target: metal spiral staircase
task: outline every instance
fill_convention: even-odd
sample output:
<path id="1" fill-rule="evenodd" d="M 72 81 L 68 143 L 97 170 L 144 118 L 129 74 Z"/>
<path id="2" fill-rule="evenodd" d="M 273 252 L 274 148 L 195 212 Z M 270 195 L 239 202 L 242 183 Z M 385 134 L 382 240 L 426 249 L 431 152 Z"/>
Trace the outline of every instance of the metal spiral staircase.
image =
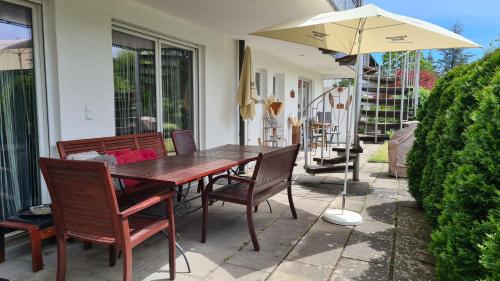
<path id="1" fill-rule="evenodd" d="M 363 72 L 360 78 L 361 96 L 357 107 L 354 95 L 354 85 L 345 88 L 333 87 L 310 101 L 302 115 L 304 122 L 302 141 L 305 159 L 305 172 L 312 174 L 343 172 L 347 163 L 349 171 L 356 168 L 358 155 L 364 151 L 359 144 L 359 141 L 377 142 L 389 139 L 390 133 L 403 128 L 404 121 L 413 120 L 418 106 L 420 55 L 418 51 L 386 55 L 386 61 L 378 65 L 367 63 L 363 68 Z M 354 139 L 348 154 L 345 146 L 348 135 L 349 122 L 356 122 L 349 138 Z M 359 111 L 356 115 L 356 107 Z"/>

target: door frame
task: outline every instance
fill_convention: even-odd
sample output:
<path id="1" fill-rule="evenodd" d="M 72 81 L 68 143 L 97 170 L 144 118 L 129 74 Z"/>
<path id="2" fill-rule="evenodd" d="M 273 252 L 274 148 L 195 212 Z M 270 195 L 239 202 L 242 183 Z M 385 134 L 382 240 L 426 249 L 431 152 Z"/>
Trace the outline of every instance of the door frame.
<path id="1" fill-rule="evenodd" d="M 193 43 L 188 42 L 142 27 L 115 19 L 112 20 L 111 30 L 114 30 L 153 41 L 155 45 L 155 71 L 157 108 L 157 132 L 163 132 L 163 106 L 161 80 L 161 44 L 164 44 L 184 49 L 193 51 L 193 131 L 194 137 L 198 145 L 202 148 L 204 147 L 204 141 L 202 144 L 201 126 L 200 117 L 203 113 L 201 108 L 200 93 L 200 79 L 201 75 L 200 46 Z"/>
<path id="2" fill-rule="evenodd" d="M 34 79 L 35 83 L 36 111 L 37 123 L 38 153 L 38 157 L 48 157 L 50 154 L 50 150 L 49 129 L 47 96 L 45 63 L 44 34 L 42 9 L 43 10 L 42 1 L 27 0 L 0 0 L 20 6 L 26 7 L 31 9 L 32 25 L 32 36 L 33 46 L 32 50 Z M 45 182 L 41 173 L 41 171 L 38 171 L 40 185 L 39 186 L 39 196 L 38 200 L 43 203 L 48 203 L 50 199 Z"/>

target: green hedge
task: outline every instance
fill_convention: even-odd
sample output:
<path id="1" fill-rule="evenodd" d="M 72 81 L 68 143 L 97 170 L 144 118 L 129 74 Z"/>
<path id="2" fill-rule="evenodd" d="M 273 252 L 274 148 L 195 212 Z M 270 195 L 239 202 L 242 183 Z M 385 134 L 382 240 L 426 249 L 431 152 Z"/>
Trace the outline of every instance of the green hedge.
<path id="1" fill-rule="evenodd" d="M 443 78 L 438 83 L 419 113 L 418 117 L 421 123 L 416 133 L 417 140 L 408 158 L 410 190 L 417 200 L 423 205 L 425 213 L 435 227 L 432 237 L 432 249 L 436 259 L 436 272 L 439 280 L 500 280 L 499 244 L 500 198 L 499 136 L 500 116 L 500 50 L 497 51 L 477 62 L 454 70 Z"/>

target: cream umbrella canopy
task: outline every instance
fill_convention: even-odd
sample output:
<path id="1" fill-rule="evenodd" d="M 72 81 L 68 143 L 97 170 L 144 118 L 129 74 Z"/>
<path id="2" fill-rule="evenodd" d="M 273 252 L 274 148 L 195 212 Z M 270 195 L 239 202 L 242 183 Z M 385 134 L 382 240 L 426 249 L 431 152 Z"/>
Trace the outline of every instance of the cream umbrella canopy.
<path id="1" fill-rule="evenodd" d="M 270 27 L 251 33 L 251 34 L 320 48 L 344 53 L 350 55 L 377 52 L 410 51 L 415 50 L 453 48 L 475 48 L 481 46 L 461 36 L 446 29 L 424 21 L 388 12 L 372 4 L 369 4 L 361 7 L 345 11 L 324 13 L 313 17 L 301 19 Z M 362 218 L 358 213 L 345 210 L 345 200 L 347 185 L 348 166 L 351 143 L 351 127 L 354 122 L 354 132 L 357 132 L 361 99 L 360 89 L 358 80 L 361 75 L 361 56 L 358 56 L 356 75 L 356 88 L 354 100 L 355 106 L 353 110 L 355 118 L 351 123 L 347 117 L 346 149 L 345 153 L 346 157 L 344 183 L 342 194 L 342 209 L 328 209 L 323 215 L 324 219 L 333 223 L 345 225 L 357 225 L 362 223 Z"/>
<path id="2" fill-rule="evenodd" d="M 254 80 L 254 76 L 252 64 L 251 52 L 249 47 L 247 46 L 245 50 L 243 64 L 238 87 L 237 100 L 240 107 L 240 113 L 243 120 L 252 120 L 255 115 L 255 103 L 257 100 L 256 85 Z"/>
<path id="3" fill-rule="evenodd" d="M 417 19 L 395 14 L 384 10 L 372 4 L 368 4 L 361 7 L 345 11 L 324 13 L 316 16 L 301 19 L 270 27 L 251 33 L 253 35 L 272 38 L 335 51 L 351 55 L 361 53 L 404 51 L 428 49 L 459 48 L 473 48 L 481 46 L 451 31 L 433 24 Z"/>

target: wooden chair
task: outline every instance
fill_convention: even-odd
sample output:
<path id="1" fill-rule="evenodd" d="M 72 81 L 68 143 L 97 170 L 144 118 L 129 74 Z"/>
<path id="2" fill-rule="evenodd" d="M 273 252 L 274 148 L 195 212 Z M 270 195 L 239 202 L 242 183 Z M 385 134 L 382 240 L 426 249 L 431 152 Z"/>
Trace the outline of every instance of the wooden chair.
<path id="1" fill-rule="evenodd" d="M 63 160 L 44 158 L 39 158 L 39 164 L 48 187 L 52 202 L 52 211 L 55 227 L 58 252 L 57 281 L 65 281 L 66 269 L 66 239 L 75 238 L 88 242 L 105 244 L 109 246 L 110 258 L 115 258 L 115 249 L 120 249 L 123 254 L 123 280 L 128 281 L 132 280 L 132 249 L 139 244 L 160 231 L 167 230 L 169 238 L 169 260 L 170 278 L 175 279 L 175 231 L 172 198 L 173 193 L 168 191 L 154 195 L 143 201 L 127 209 L 120 211 L 109 170 L 105 164 L 100 162 L 86 161 Z M 154 218 L 137 216 L 137 213 L 160 202 L 166 202 L 168 217 L 164 218 Z"/>
<path id="2" fill-rule="evenodd" d="M 173 131 L 171 132 L 172 140 L 176 154 L 178 155 L 195 152 L 198 150 L 196 145 L 192 131 L 188 130 L 176 130 L 178 131 Z"/>
<path id="3" fill-rule="evenodd" d="M 293 170 L 299 148 L 298 144 L 283 148 L 264 154 L 260 153 L 253 174 L 251 178 L 247 178 L 230 175 L 221 175 L 214 178 L 210 181 L 203 193 L 203 213 L 202 236 L 202 242 L 206 242 L 207 230 L 207 223 L 209 200 L 218 200 L 230 202 L 243 205 L 246 205 L 247 222 L 252 242 L 255 250 L 259 252 L 260 248 L 253 224 L 252 213 L 252 209 L 281 191 L 287 189 L 289 202 L 293 218 L 297 218 L 291 191 L 291 183 Z M 232 180 L 232 183 L 213 191 L 213 184 L 223 178 Z"/>

